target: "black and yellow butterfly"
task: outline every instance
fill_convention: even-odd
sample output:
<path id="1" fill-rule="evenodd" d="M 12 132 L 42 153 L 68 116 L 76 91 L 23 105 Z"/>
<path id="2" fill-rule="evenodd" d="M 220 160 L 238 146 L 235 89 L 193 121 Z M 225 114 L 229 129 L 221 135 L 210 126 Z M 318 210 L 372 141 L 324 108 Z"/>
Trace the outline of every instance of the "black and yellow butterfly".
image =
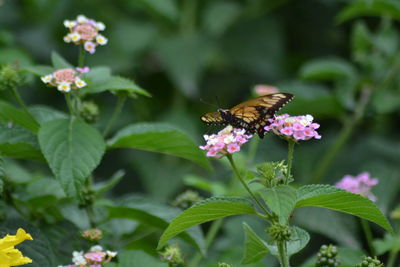
<path id="1" fill-rule="evenodd" d="M 287 103 L 293 98 L 293 95 L 288 93 L 276 93 L 258 97 L 241 103 L 229 109 L 220 109 L 216 112 L 205 113 L 201 118 L 202 121 L 208 124 L 232 125 L 233 127 L 245 129 L 247 133 L 251 134 L 256 133 L 262 138 L 264 137 L 264 127 L 269 123 L 268 120 Z"/>

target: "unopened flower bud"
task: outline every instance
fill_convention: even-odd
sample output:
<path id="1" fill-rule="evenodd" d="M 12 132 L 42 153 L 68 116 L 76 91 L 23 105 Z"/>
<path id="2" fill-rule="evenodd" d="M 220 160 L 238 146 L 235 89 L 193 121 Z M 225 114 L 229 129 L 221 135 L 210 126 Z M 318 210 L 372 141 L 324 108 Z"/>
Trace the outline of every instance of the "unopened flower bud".
<path id="1" fill-rule="evenodd" d="M 315 266 L 318 267 L 337 267 L 341 264 L 337 258 L 337 254 L 338 252 L 336 246 L 331 245 L 327 246 L 328 245 L 322 245 L 317 255 L 317 261 Z"/>
<path id="2" fill-rule="evenodd" d="M 180 264 L 184 263 L 184 261 L 179 247 L 176 243 L 176 245 L 167 246 L 164 251 L 159 254 L 161 254 L 161 258 L 162 260 L 171 264 Z"/>
<path id="3" fill-rule="evenodd" d="M 186 191 L 176 197 L 176 198 L 172 204 L 183 209 L 185 209 L 200 201 L 204 200 L 203 199 L 198 193 L 198 192 L 190 190 L 186 190 Z"/>
<path id="4" fill-rule="evenodd" d="M 18 71 L 14 68 L 8 65 L 6 65 L 0 68 L 0 90 L 9 89 L 14 88 L 22 83 L 22 79 Z"/>
<path id="5" fill-rule="evenodd" d="M 283 184 L 285 180 L 285 174 L 287 171 L 287 165 L 284 164 L 284 160 L 279 162 L 267 162 L 258 166 L 257 167 L 257 176 L 260 177 L 258 181 L 268 188 L 274 187 L 278 185 Z"/>
<path id="6" fill-rule="evenodd" d="M 97 105 L 93 102 L 88 101 L 84 101 L 81 106 L 81 113 L 80 111 L 81 116 L 86 122 L 91 123 L 92 123 L 96 121 L 99 115 L 99 109 Z"/>
<path id="7" fill-rule="evenodd" d="M 88 229 L 83 232 L 82 235 L 83 238 L 90 241 L 98 241 L 102 239 L 103 235 L 102 231 L 99 229 L 93 228 L 95 229 Z"/>
<path id="8" fill-rule="evenodd" d="M 291 236 L 291 233 L 290 228 L 288 225 L 284 225 L 277 223 L 273 223 L 271 227 L 267 229 L 267 231 L 275 241 L 289 241 Z"/>
<path id="9" fill-rule="evenodd" d="M 358 267 L 382 267 L 383 265 L 380 260 L 379 261 L 376 257 L 372 258 L 368 256 L 366 257 L 364 257 L 363 261 L 359 264 L 355 266 Z"/>

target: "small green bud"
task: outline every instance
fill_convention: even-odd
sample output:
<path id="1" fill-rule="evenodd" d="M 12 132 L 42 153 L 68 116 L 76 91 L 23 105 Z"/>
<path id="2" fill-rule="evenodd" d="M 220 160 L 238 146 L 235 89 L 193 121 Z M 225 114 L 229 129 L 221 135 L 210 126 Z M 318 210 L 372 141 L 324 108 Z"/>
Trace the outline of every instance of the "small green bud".
<path id="1" fill-rule="evenodd" d="M 359 264 L 355 266 L 358 267 L 382 267 L 383 265 L 383 263 L 375 257 L 373 258 L 368 256 L 364 256 L 364 258 L 362 262 Z"/>
<path id="2" fill-rule="evenodd" d="M 291 236 L 291 233 L 290 228 L 288 225 L 284 225 L 277 223 L 273 223 L 271 227 L 267 229 L 267 231 L 275 241 L 289 241 Z"/>
<path id="3" fill-rule="evenodd" d="M 176 197 L 172 204 L 183 209 L 185 209 L 200 201 L 204 200 L 203 199 L 199 194 L 198 192 L 190 190 L 186 190 L 186 191 Z"/>
<path id="4" fill-rule="evenodd" d="M 22 84 L 22 79 L 17 69 L 14 68 L 8 65 L 7 65 L 0 67 L 0 90 L 9 89 L 15 88 L 17 86 L 21 84 Z"/>
<path id="5" fill-rule="evenodd" d="M 99 109 L 97 105 L 93 102 L 89 101 L 84 101 L 81 106 L 80 116 L 81 114 L 81 116 L 86 122 L 91 123 L 95 122 L 97 119 L 99 115 Z"/>
<path id="6" fill-rule="evenodd" d="M 318 253 L 317 254 L 317 261 L 315 266 L 318 267 L 336 267 L 340 265 L 340 263 L 337 257 L 338 252 L 336 246 L 331 245 L 327 246 L 328 245 L 322 245 Z"/>
<path id="7" fill-rule="evenodd" d="M 277 162 L 267 162 L 258 166 L 257 167 L 257 175 L 260 179 L 260 182 L 264 185 L 269 188 L 274 187 L 278 185 L 283 184 L 285 180 L 285 174 L 287 171 L 287 167 L 284 163 L 284 161 L 281 161 Z"/>
<path id="8" fill-rule="evenodd" d="M 171 264 L 180 264 L 184 263 L 184 261 L 178 244 L 174 244 L 176 245 L 167 246 L 164 250 L 164 251 L 159 254 L 161 254 L 161 258 L 162 260 Z"/>

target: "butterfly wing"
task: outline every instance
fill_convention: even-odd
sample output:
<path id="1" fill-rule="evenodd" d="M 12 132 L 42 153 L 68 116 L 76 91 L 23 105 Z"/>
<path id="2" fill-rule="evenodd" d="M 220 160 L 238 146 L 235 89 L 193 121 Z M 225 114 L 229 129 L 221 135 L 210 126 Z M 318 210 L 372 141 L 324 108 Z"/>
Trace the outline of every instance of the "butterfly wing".
<path id="1" fill-rule="evenodd" d="M 224 120 L 219 112 L 209 112 L 211 113 L 207 113 L 202 116 L 201 119 L 204 123 L 211 124 L 226 124 L 225 120 Z"/>

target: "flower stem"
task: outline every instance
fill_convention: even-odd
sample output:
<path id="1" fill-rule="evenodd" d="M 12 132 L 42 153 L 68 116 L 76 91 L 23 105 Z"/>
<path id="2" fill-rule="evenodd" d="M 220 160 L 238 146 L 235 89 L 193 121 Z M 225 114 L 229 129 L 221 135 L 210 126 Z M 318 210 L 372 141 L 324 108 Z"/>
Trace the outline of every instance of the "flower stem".
<path id="1" fill-rule="evenodd" d="M 278 249 L 279 259 L 281 267 L 289 267 L 289 259 L 287 255 L 286 241 L 277 241 L 277 245 Z"/>
<path id="2" fill-rule="evenodd" d="M 126 99 L 126 95 L 118 95 L 118 100 L 112 115 L 105 128 L 103 131 L 103 136 L 105 137 L 108 133 L 112 126 L 122 110 L 124 104 Z"/>
<path id="3" fill-rule="evenodd" d="M 310 183 L 319 183 L 324 177 L 329 168 L 332 164 L 336 156 L 341 150 L 348 141 L 357 125 L 361 120 L 365 112 L 366 107 L 370 100 L 372 88 L 368 86 L 362 88 L 361 94 L 359 100 L 352 117 L 347 121 L 337 136 L 336 140 L 333 142 L 328 151 L 322 158 L 320 162 L 317 166 L 316 172 L 312 178 L 311 177 Z"/>
<path id="4" fill-rule="evenodd" d="M 213 221 L 206 235 L 205 244 L 205 248 L 208 249 L 214 240 L 218 232 L 222 225 L 223 219 L 220 219 Z M 197 252 L 191 261 L 188 266 L 192 267 L 196 267 L 200 262 L 203 257 L 201 253 Z"/>
<path id="5" fill-rule="evenodd" d="M 269 219 L 273 216 L 271 214 L 257 198 L 248 186 L 240 174 L 234 162 L 231 154 L 227 154 L 227 157 L 236 175 L 241 183 L 253 199 L 257 204 L 265 213 L 268 219 Z"/>
<path id="6" fill-rule="evenodd" d="M 291 171 L 293 159 L 293 156 L 295 143 L 294 141 L 289 139 L 288 142 L 288 155 L 287 166 L 286 179 L 285 184 L 288 184 L 291 176 Z"/>
<path id="7" fill-rule="evenodd" d="M 32 120 L 36 122 L 36 120 L 31 113 L 26 105 L 22 99 L 22 98 L 14 85 L 13 87 L 12 85 L 11 90 L 11 91 L 16 100 L 20 106 L 28 115 Z"/>
<path id="8" fill-rule="evenodd" d="M 78 66 L 82 68 L 84 67 L 85 55 L 85 51 L 83 46 L 81 44 L 79 52 L 78 65 Z"/>
<path id="9" fill-rule="evenodd" d="M 373 239 L 372 232 L 369 224 L 366 220 L 362 219 L 360 219 L 362 228 L 364 232 L 367 242 L 370 252 L 371 256 L 375 256 L 376 255 L 375 250 L 372 243 Z"/>
<path id="10" fill-rule="evenodd" d="M 395 248 L 390 251 L 387 263 L 386 267 L 387 266 L 388 267 L 393 267 L 396 261 L 395 261 L 397 257 L 397 255 L 399 251 L 397 248 Z"/>
<path id="11" fill-rule="evenodd" d="M 75 116 L 75 110 L 71 100 L 71 97 L 69 93 L 67 93 L 65 94 L 65 98 L 69 111 L 69 112 L 71 116 Z"/>

